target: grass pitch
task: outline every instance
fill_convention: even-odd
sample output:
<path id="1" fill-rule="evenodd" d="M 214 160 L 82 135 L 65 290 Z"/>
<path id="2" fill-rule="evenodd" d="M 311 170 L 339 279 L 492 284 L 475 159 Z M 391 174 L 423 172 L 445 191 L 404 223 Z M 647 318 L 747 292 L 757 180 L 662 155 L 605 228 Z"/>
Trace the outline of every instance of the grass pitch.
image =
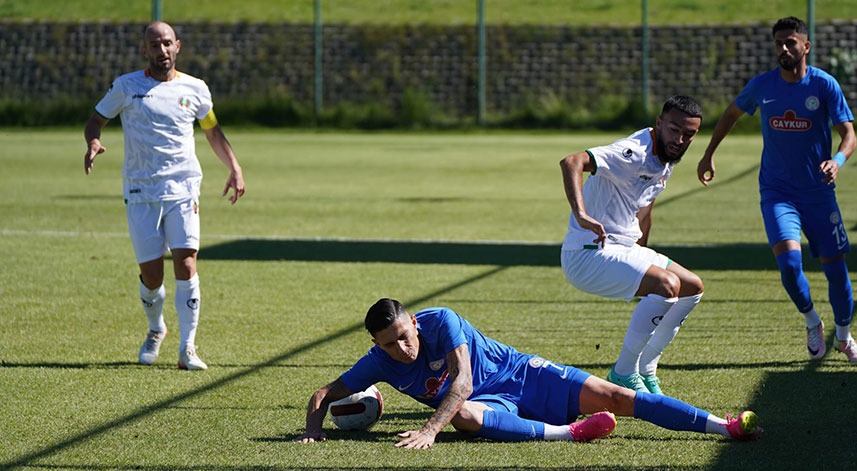
<path id="1" fill-rule="evenodd" d="M 395 432 L 421 427 L 431 411 L 382 384 L 386 414 L 367 434 L 329 430 L 329 442 L 304 446 L 290 441 L 301 433 L 308 395 L 349 367 L 372 344 L 360 325 L 367 307 L 381 296 L 398 297 L 412 310 L 443 304 L 461 313 L 486 334 L 518 348 L 604 376 L 618 354 L 632 305 L 585 295 L 567 284 L 558 266 L 558 248 L 569 217 L 557 161 L 566 154 L 613 141 L 623 134 L 356 134 L 226 130 L 246 173 L 247 195 L 232 208 L 219 194 L 227 174 L 199 133 L 197 148 L 206 175 L 201 200 L 203 243 L 199 264 L 203 295 L 198 344 L 208 372 L 177 371 L 178 325 L 169 300 L 164 313 L 171 332 L 154 367 L 136 365 L 136 353 L 147 327 L 137 299 L 137 277 L 121 199 L 122 134 L 114 122 L 104 134 L 108 152 L 97 159 L 94 174 L 84 177 L 82 131 L 0 130 L 0 182 L 5 191 L 0 204 L 0 320 L 0 469 L 57 470 L 124 470 L 485 469 L 850 469 L 855 461 L 857 368 L 832 351 L 823 361 L 811 362 L 804 351 L 803 324 L 781 287 L 758 213 L 756 176 L 761 144 L 759 136 L 730 136 L 720 148 L 715 184 L 705 190 L 695 179 L 695 165 L 709 138 L 700 135 L 656 205 L 651 244 L 702 276 L 706 295 L 663 358 L 659 372 L 666 392 L 721 416 L 750 408 L 760 415 L 765 432 L 758 443 L 735 443 L 712 436 L 668 431 L 637 420 L 621 419 L 612 437 L 590 443 L 496 443 L 472 440 L 447 428 L 430 451 L 395 450 Z M 857 224 L 856 173 L 849 163 L 841 173 L 837 193 L 849 231 Z M 805 261 L 817 308 L 832 332 L 833 320 L 818 263 Z M 175 287 L 167 281 L 168 300 Z"/>

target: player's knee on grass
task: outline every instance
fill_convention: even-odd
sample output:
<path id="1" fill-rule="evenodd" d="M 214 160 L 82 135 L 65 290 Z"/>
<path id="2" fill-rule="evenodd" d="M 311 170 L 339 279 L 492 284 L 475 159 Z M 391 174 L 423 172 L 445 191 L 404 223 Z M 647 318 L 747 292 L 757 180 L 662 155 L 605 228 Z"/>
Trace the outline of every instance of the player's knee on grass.
<path id="1" fill-rule="evenodd" d="M 470 401 L 466 401 L 462 406 L 458 413 L 452 419 L 451 424 L 458 431 L 470 433 L 474 433 L 482 427 L 483 421 L 483 412 L 491 408 L 483 404 Z"/>

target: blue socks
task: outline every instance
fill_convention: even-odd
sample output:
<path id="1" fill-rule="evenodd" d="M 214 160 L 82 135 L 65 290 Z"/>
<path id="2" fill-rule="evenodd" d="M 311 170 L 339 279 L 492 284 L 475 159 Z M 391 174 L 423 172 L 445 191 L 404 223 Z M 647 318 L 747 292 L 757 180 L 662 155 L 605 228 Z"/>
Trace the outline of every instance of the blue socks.
<path id="1" fill-rule="evenodd" d="M 522 418 L 512 413 L 504 411 L 488 410 L 483 411 L 483 422 L 482 426 L 474 435 L 498 441 L 517 441 L 540 440 L 544 439 L 544 434 L 545 428 L 544 423 Z"/>
<path id="2" fill-rule="evenodd" d="M 709 413 L 672 397 L 642 392 L 637 392 L 635 400 L 634 417 L 671 430 L 705 433 Z"/>
<path id="3" fill-rule="evenodd" d="M 793 250 L 781 254 L 775 257 L 780 270 L 782 283 L 799 312 L 804 313 L 809 311 L 813 308 L 808 281 L 802 269 L 801 251 L 797 250 Z"/>
<path id="4" fill-rule="evenodd" d="M 829 298 L 834 313 L 835 321 L 838 326 L 849 326 L 852 319 L 853 302 L 852 287 L 845 258 L 833 262 L 822 264 L 823 270 L 828 280 Z"/>

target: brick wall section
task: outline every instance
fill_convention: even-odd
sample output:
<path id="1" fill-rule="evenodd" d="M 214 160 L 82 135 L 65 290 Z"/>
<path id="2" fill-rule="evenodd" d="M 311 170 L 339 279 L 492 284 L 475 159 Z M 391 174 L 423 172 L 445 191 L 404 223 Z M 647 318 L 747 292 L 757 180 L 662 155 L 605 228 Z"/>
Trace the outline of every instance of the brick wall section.
<path id="1" fill-rule="evenodd" d="M 425 94 L 452 115 L 474 115 L 476 107 L 476 27 L 470 26 L 328 24 L 324 26 L 324 104 L 331 105 L 346 101 L 396 104 L 408 88 Z M 640 87 L 640 29 L 627 27 L 559 26 L 488 26 L 487 31 L 487 111 L 502 113 L 531 100 L 553 97 L 585 106 L 606 95 L 638 99 Z M 144 23 L 123 22 L 44 22 L 0 20 L 0 98 L 49 98 L 65 96 L 99 100 L 115 76 L 146 66 L 139 51 Z M 207 80 L 216 100 L 249 96 L 288 96 L 306 104 L 313 100 L 313 29 L 311 24 L 283 24 L 187 22 L 174 24 L 183 45 L 178 69 Z M 650 28 L 651 54 L 650 96 L 655 103 L 674 93 L 691 94 L 707 104 L 725 104 L 732 100 L 751 77 L 776 66 L 768 24 L 745 25 L 659 26 Z M 857 51 L 857 20 L 818 23 L 814 42 L 815 64 L 826 69 L 832 48 Z M 852 105 L 857 105 L 857 73 L 842 83 Z"/>

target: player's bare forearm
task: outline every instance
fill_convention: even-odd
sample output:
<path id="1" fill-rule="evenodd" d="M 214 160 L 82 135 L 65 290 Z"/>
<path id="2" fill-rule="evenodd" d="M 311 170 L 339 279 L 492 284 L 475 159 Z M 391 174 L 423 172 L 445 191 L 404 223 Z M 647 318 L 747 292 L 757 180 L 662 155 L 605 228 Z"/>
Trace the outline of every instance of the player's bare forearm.
<path id="1" fill-rule="evenodd" d="M 297 438 L 296 441 L 306 442 L 321 441 L 325 439 L 322 429 L 323 421 L 330 403 L 348 396 L 352 393 L 339 377 L 334 381 L 316 391 L 310 398 L 307 409 L 306 422 L 306 433 L 302 436 Z"/>
<path id="2" fill-rule="evenodd" d="M 727 108 L 717 122 L 708 146 L 703 156 L 699 161 L 697 170 L 698 174 L 698 178 L 702 184 L 707 186 L 708 182 L 714 178 L 715 171 L 714 160 L 714 154 L 717 148 L 722 141 L 731 131 L 744 112 L 733 102 Z"/>
<path id="3" fill-rule="evenodd" d="M 585 151 L 570 155 L 561 160 L 560 163 L 566 195 L 571 207 L 571 211 L 573 216 L 581 228 L 592 231 L 597 237 L 592 242 L 603 246 L 606 237 L 606 232 L 600 222 L 586 214 L 582 194 L 582 172 L 594 172 L 596 169 L 595 165 L 591 160 L 589 153 Z"/>
<path id="4" fill-rule="evenodd" d="M 101 130 L 106 124 L 109 121 L 96 113 L 94 113 L 85 126 L 84 133 L 85 140 L 87 144 L 87 149 L 84 158 L 84 170 L 87 175 L 90 173 L 94 165 L 94 160 L 96 156 L 106 151 L 106 148 L 100 143 Z"/>
<path id="5" fill-rule="evenodd" d="M 642 235 L 636 243 L 646 248 L 653 220 L 652 216 L 654 201 L 649 205 L 639 210 L 637 216 Z"/>
<path id="6" fill-rule="evenodd" d="M 206 136 L 212 149 L 224 165 L 231 171 L 221 196 L 226 195 L 231 188 L 234 192 L 229 199 L 233 205 L 245 193 L 245 186 L 243 176 L 243 172 L 235 156 L 232 148 L 218 124 L 211 128 L 204 130 Z"/>
<path id="7" fill-rule="evenodd" d="M 466 343 L 447 354 L 447 365 L 448 379 L 451 383 L 440 404 L 424 426 L 419 431 L 410 431 L 399 434 L 399 437 L 404 439 L 395 445 L 397 447 L 422 449 L 431 447 L 437 434 L 456 416 L 464 403 L 473 391 L 469 351 Z"/>
<path id="8" fill-rule="evenodd" d="M 834 125 L 841 138 L 841 141 L 837 151 L 845 155 L 848 159 L 857 147 L 857 140 L 852 122 L 844 122 Z"/>

